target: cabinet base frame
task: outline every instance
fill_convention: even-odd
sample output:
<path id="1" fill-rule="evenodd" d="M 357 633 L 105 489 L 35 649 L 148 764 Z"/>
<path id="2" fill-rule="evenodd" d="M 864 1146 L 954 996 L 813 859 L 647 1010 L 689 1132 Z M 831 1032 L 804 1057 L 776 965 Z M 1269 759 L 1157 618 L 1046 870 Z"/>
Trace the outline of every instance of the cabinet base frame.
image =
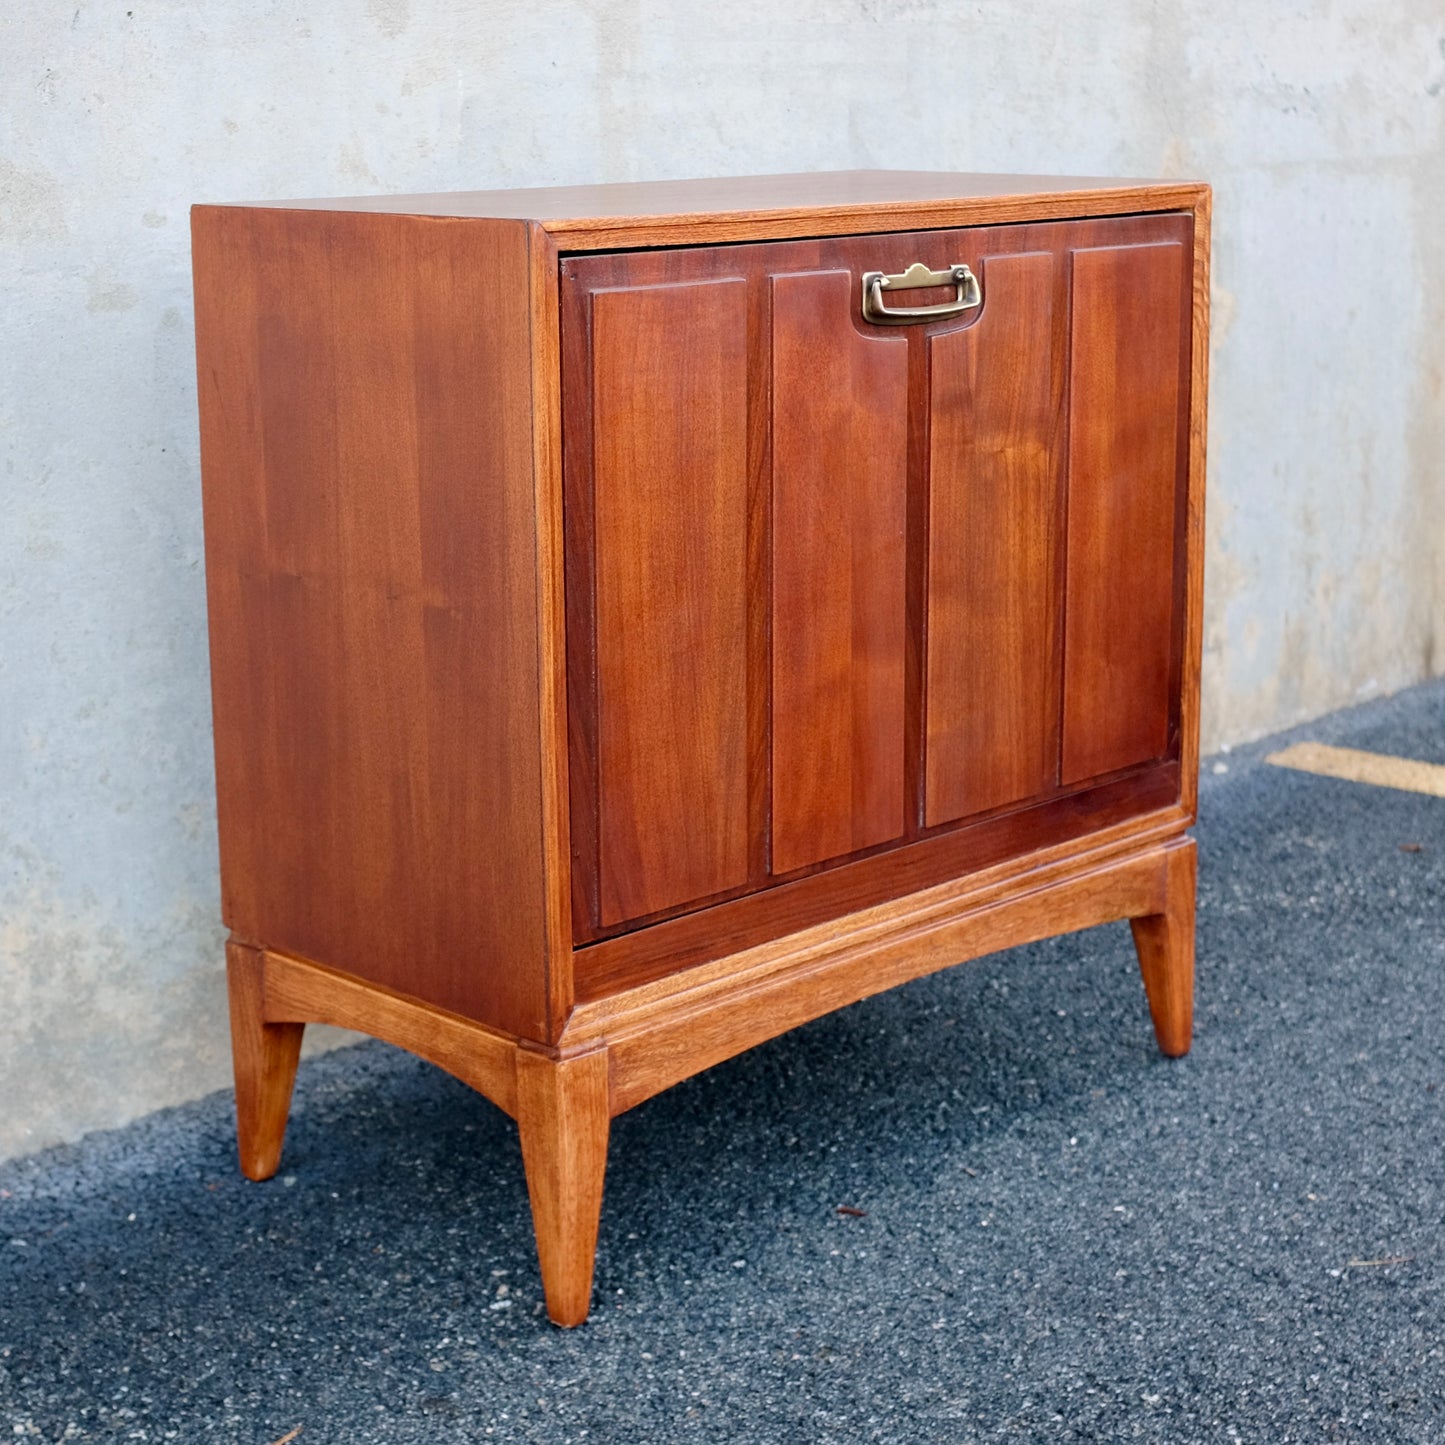
<path id="1" fill-rule="evenodd" d="M 1126 850 L 1103 849 L 982 886 L 965 880 L 923 891 L 573 1010 L 557 1048 L 542 1047 L 314 962 L 235 938 L 226 944 L 241 1167 L 250 1179 L 268 1179 L 278 1168 L 304 1024 L 315 1021 L 361 1031 L 424 1057 L 481 1093 L 518 1122 L 549 1317 L 563 1327 L 581 1324 L 588 1314 L 610 1120 L 677 1082 L 809 1020 L 901 983 L 995 951 L 1107 922 L 1130 919 L 1159 1047 L 1170 1057 L 1188 1052 L 1192 1025 L 1196 851 L 1194 839 L 1177 834 Z"/>

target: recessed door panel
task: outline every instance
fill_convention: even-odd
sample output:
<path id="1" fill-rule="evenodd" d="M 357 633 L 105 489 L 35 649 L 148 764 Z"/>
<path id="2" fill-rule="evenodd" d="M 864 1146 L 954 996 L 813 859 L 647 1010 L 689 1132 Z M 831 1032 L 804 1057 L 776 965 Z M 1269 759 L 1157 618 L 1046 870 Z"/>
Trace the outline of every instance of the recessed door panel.
<path id="1" fill-rule="evenodd" d="M 885 842 L 904 831 L 904 693 L 908 359 L 908 341 L 896 335 L 866 336 L 852 322 L 853 276 L 844 270 L 771 277 L 772 383 L 772 872 L 778 874 Z"/>
<path id="2" fill-rule="evenodd" d="M 1061 369 L 1056 365 L 1055 256 L 1045 253 L 990 257 L 983 272 L 984 310 L 976 325 L 930 339 L 926 724 L 924 818 L 927 828 L 1040 795 L 1058 782 L 1058 719 L 1060 682 L 1058 557 L 1062 528 L 1059 468 Z"/>
<path id="3" fill-rule="evenodd" d="M 1075 250 L 1072 254 L 1066 621 L 1062 781 L 1068 785 L 1165 756 L 1169 746 L 1175 628 L 1175 552 L 1179 489 L 1185 248 L 1178 242 Z"/>
<path id="4" fill-rule="evenodd" d="M 746 431 L 747 405 L 747 306 L 744 280 L 725 280 L 596 292 L 592 298 L 592 432 L 595 577 L 599 911 L 604 926 L 738 887 L 748 877 Z"/>

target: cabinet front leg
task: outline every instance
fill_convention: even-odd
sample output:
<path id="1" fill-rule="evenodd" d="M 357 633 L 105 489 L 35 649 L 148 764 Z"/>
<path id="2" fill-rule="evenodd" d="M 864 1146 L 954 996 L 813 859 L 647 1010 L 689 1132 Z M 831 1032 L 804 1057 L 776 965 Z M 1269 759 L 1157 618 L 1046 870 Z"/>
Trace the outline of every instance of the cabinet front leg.
<path id="1" fill-rule="evenodd" d="M 267 1023 L 263 1014 L 263 955 L 259 950 L 233 942 L 227 942 L 227 971 L 240 1163 L 243 1173 L 252 1180 L 265 1180 L 275 1174 L 279 1164 L 305 1024 L 299 1022 Z"/>
<path id="2" fill-rule="evenodd" d="M 1158 1044 L 1165 1056 L 1178 1057 L 1190 1051 L 1193 1011 L 1197 851 L 1193 839 L 1189 839 L 1170 850 L 1166 858 L 1165 910 L 1157 914 L 1131 919 L 1131 927 Z"/>
<path id="3" fill-rule="evenodd" d="M 579 1057 L 557 1061 L 523 1050 L 517 1053 L 517 1118 L 548 1314 L 555 1324 L 569 1328 L 583 1323 L 589 1311 L 610 1121 L 607 1054 L 604 1049 Z"/>

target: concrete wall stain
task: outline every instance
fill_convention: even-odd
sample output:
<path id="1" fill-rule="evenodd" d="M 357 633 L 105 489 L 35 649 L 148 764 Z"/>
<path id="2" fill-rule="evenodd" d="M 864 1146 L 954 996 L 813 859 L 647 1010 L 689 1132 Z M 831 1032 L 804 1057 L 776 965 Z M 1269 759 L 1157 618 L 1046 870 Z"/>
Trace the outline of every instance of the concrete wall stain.
<path id="1" fill-rule="evenodd" d="M 135 288 L 127 283 L 113 280 L 98 274 L 88 278 L 89 295 L 86 305 L 91 313 L 128 311 L 139 304 L 140 298 Z"/>
<path id="2" fill-rule="evenodd" d="M 368 0 L 366 8 L 367 17 L 373 22 L 384 37 L 391 40 L 398 38 L 407 28 L 410 18 L 410 0 Z"/>
<path id="3" fill-rule="evenodd" d="M 59 178 L 46 172 L 23 169 L 4 157 L 0 157 L 0 245 L 27 245 L 49 243 L 62 239 L 66 232 L 64 186 Z"/>
<path id="4" fill-rule="evenodd" d="M 1204 746 L 1241 741 L 1445 669 L 1445 45 L 1439 0 L 1348 0 L 1288 10 L 1229 0 L 1205 10 L 1128 0 L 1065 8 L 1046 0 L 967 9 L 966 25 L 943 0 L 825 0 L 687 8 L 661 0 L 378 0 L 286 18 L 270 6 L 165 1 L 155 6 L 22 6 L 8 19 L 0 72 L 8 119 L 0 161 L 0 933 L 0 1156 L 38 1148 L 226 1084 L 186 213 L 194 201 L 449 189 L 856 166 L 1204 177 L 1216 185 L 1215 299 L 1204 671 Z"/>

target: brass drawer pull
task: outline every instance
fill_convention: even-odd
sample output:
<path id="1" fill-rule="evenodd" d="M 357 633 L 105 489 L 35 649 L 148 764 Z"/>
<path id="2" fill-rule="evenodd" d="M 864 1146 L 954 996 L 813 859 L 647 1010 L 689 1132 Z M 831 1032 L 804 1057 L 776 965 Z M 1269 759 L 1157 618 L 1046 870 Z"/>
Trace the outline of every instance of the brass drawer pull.
<path id="1" fill-rule="evenodd" d="M 911 324 L 955 317 L 980 305 L 982 300 L 979 282 L 966 264 L 957 264 L 943 271 L 930 271 L 920 263 L 915 263 L 902 274 L 890 275 L 880 272 L 865 272 L 862 276 L 862 314 L 865 321 L 881 325 Z M 915 289 L 952 284 L 957 284 L 955 301 L 926 307 L 891 309 L 883 304 L 883 291 Z"/>

